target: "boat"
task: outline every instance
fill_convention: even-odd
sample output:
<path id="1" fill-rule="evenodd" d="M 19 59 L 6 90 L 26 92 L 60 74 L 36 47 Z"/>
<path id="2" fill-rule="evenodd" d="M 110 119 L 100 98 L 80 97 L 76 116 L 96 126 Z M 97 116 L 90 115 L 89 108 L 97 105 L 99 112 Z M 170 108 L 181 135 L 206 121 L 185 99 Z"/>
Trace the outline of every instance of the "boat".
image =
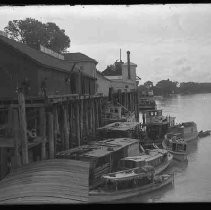
<path id="1" fill-rule="evenodd" d="M 139 86 L 139 92 L 138 90 L 139 94 L 138 96 L 139 104 L 139 111 L 142 111 L 140 112 L 147 110 L 156 110 L 157 108 L 157 107 L 154 97 L 153 90 L 151 90 L 143 85 Z"/>
<path id="2" fill-rule="evenodd" d="M 145 149 L 143 154 L 136 156 L 130 156 L 120 159 L 119 166 L 120 169 L 129 169 L 137 167 L 150 166 L 154 167 L 155 171 L 155 174 L 159 174 L 160 173 L 167 168 L 172 161 L 173 159 L 173 155 L 166 150 L 165 149 L 161 149 L 157 148 L 159 149 Z"/>
<path id="3" fill-rule="evenodd" d="M 167 150 L 172 154 L 174 159 L 176 160 L 183 161 L 187 160 L 187 144 L 181 136 L 183 135 L 180 133 L 177 134 L 167 133 L 162 143 L 163 148 Z"/>
<path id="4" fill-rule="evenodd" d="M 157 145 L 161 145 L 165 134 L 166 134 L 169 128 L 175 125 L 175 117 L 168 116 L 164 116 L 162 113 L 162 112 L 161 108 L 160 110 L 154 110 L 146 111 L 143 113 L 142 114 L 143 123 L 142 128 L 143 126 L 143 131 L 145 134 L 145 136 L 141 138 L 141 143 L 146 145 L 147 144 L 156 143 Z"/>
<path id="5" fill-rule="evenodd" d="M 211 131 L 209 130 L 205 131 L 201 130 L 198 134 L 198 137 L 202 138 L 203 137 L 209 136 Z"/>
<path id="6" fill-rule="evenodd" d="M 119 171 L 118 164 L 122 157 L 133 156 L 140 155 L 139 146 L 139 139 L 122 138 L 105 139 L 107 140 L 89 142 L 87 145 L 82 145 L 78 147 L 63 151 L 57 153 L 55 158 L 62 159 L 69 159 L 78 160 L 90 163 L 89 172 L 89 189 L 93 189 L 100 185 L 102 181 L 101 177 L 105 174 L 112 172 Z"/>
<path id="7" fill-rule="evenodd" d="M 143 194 L 157 190 L 169 184 L 174 184 L 174 174 L 155 175 L 153 167 L 146 166 L 141 168 L 140 167 L 127 170 L 119 171 L 114 173 L 110 173 L 103 176 L 104 182 L 102 186 L 95 190 L 89 191 L 89 203 L 104 203 L 109 202 L 116 201 Z"/>
<path id="8" fill-rule="evenodd" d="M 197 126 L 195 122 L 191 121 L 189 122 L 185 122 L 178 124 L 174 126 L 172 126 L 169 128 L 167 133 L 180 133 L 182 134 L 182 138 L 183 138 L 185 142 L 188 142 L 198 139 L 198 135 Z"/>

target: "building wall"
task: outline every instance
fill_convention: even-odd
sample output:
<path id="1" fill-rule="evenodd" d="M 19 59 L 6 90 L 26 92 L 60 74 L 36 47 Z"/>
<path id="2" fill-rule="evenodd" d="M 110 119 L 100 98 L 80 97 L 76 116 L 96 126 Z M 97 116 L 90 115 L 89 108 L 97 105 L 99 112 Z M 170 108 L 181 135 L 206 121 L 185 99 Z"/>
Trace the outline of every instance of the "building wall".
<path id="1" fill-rule="evenodd" d="M 38 71 L 38 82 L 39 88 L 38 95 L 42 95 L 41 90 L 41 84 L 45 77 L 47 78 L 46 83 L 46 91 L 47 95 L 67 94 L 70 93 L 70 88 L 69 84 L 65 81 L 66 77 L 67 79 L 68 73 L 62 72 L 41 67 Z"/>
<path id="2" fill-rule="evenodd" d="M 107 79 L 103 76 L 98 73 L 96 74 L 97 76 L 97 82 L 96 89 L 97 93 L 101 94 L 99 93 L 101 93 L 105 96 L 108 96 L 109 94 L 109 89 L 111 86 L 111 81 Z"/>
<path id="3" fill-rule="evenodd" d="M 128 79 L 128 66 L 127 64 L 123 64 L 122 67 L 122 75 L 116 76 L 107 76 L 105 77 L 111 80 L 111 85 L 114 89 L 114 92 L 116 92 L 120 89 L 124 93 L 126 89 L 129 92 L 135 89 L 135 90 L 137 89 L 136 80 L 136 69 L 137 65 L 133 64 L 130 65 L 131 79 Z"/>
<path id="4" fill-rule="evenodd" d="M 6 97 L 16 97 L 17 95 L 16 91 L 17 85 L 20 87 L 22 82 L 23 82 L 25 77 L 29 78 L 30 88 L 28 95 L 31 96 L 38 96 L 42 94 L 41 89 L 41 83 L 46 76 L 47 80 L 46 83 L 47 89 L 47 95 L 66 94 L 73 93 L 70 88 L 70 84 L 65 81 L 70 72 L 65 72 L 52 69 L 48 67 L 45 67 L 40 64 L 35 62 L 27 56 L 24 55 L 18 52 L 11 47 L 4 44 L 0 43 L 0 95 L 1 98 Z M 95 80 L 89 78 L 83 75 L 81 81 L 81 86 L 83 85 L 87 91 L 83 91 L 87 93 L 95 94 Z M 79 78 L 78 79 L 78 74 L 74 73 L 71 76 L 72 83 L 75 87 L 75 93 L 79 93 L 80 88 L 79 87 L 80 83 L 78 82 Z M 90 69 L 94 66 L 88 65 Z"/>
<path id="5" fill-rule="evenodd" d="M 122 80 L 126 82 L 132 82 L 134 86 L 135 90 L 136 88 L 136 69 L 137 65 L 130 65 L 130 73 L 131 77 L 132 78 L 128 79 L 128 67 L 127 63 L 126 63 L 122 65 Z"/>
<path id="6" fill-rule="evenodd" d="M 84 72 L 89 75 L 96 78 L 96 64 L 92 62 L 79 62 L 78 64 L 77 62 L 77 67 L 83 72 Z"/>
<path id="7" fill-rule="evenodd" d="M 131 90 L 134 90 L 134 84 L 131 82 L 124 82 L 120 80 L 112 80 L 111 85 L 114 89 L 114 92 L 117 92 L 119 89 L 123 92 L 125 92 L 126 89 L 129 93 Z"/>
<path id="8" fill-rule="evenodd" d="M 16 91 L 17 86 L 19 86 L 20 88 L 21 83 L 24 79 L 26 77 L 28 78 L 30 83 L 31 89 L 29 90 L 29 94 L 33 96 L 37 95 L 38 88 L 37 81 L 37 70 L 39 67 L 32 62 L 27 56 L 23 56 L 18 53 L 9 47 L 5 46 L 4 44 L 0 43 L 0 93 L 0 97 L 15 97 L 17 96 Z"/>

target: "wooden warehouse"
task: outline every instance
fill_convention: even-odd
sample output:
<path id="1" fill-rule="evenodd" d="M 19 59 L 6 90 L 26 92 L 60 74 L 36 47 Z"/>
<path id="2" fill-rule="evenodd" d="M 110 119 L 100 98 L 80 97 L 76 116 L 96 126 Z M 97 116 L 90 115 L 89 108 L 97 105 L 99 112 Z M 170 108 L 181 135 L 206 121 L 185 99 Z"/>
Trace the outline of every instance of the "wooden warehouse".
<path id="1" fill-rule="evenodd" d="M 84 72 L 80 71 L 75 64 L 66 61 L 60 58 L 57 58 L 44 52 L 31 48 L 24 44 L 15 41 L 4 36 L 0 35 L 0 95 L 1 99 L 6 98 L 16 97 L 16 89 L 22 87 L 26 82 L 28 86 L 26 96 L 42 96 L 42 85 L 45 84 L 46 94 L 49 95 L 58 95 L 74 93 L 84 94 L 88 94 L 92 95 L 95 94 L 95 84 L 96 80 L 95 77 L 89 75 Z"/>

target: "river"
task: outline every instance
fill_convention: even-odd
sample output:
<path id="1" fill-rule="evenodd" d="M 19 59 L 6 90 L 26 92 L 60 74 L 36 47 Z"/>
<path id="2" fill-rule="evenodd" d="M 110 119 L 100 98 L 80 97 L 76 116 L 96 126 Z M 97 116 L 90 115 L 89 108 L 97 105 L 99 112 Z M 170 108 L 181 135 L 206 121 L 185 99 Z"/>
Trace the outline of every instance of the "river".
<path id="1" fill-rule="evenodd" d="M 206 202 L 211 201 L 211 136 L 199 139 L 188 144 L 188 162 L 183 163 L 181 162 L 175 161 L 168 167 L 167 171 L 175 171 L 175 178 L 174 185 L 167 186 L 160 190 L 140 196 L 129 199 L 123 202 L 133 203 L 150 202 Z M 211 116 L 210 112 L 211 98 L 211 94 L 195 94 L 191 95 L 178 95 L 170 96 L 166 98 L 156 98 L 157 108 L 163 110 L 163 115 L 168 115 L 176 117 L 176 122 L 195 121 L 197 124 L 198 131 L 203 130 L 207 130 L 211 129 Z"/>

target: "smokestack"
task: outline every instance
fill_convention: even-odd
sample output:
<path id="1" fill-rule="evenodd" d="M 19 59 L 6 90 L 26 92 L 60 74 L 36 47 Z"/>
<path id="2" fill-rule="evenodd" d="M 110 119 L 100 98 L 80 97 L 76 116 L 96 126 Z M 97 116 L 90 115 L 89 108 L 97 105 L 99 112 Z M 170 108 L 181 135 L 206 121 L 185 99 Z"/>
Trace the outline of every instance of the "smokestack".
<path id="1" fill-rule="evenodd" d="M 120 51 L 120 62 L 122 62 L 121 57 L 121 48 Z"/>
<path id="2" fill-rule="evenodd" d="M 128 70 L 128 79 L 131 79 L 130 70 L 130 51 L 127 51 L 127 56 Z"/>

